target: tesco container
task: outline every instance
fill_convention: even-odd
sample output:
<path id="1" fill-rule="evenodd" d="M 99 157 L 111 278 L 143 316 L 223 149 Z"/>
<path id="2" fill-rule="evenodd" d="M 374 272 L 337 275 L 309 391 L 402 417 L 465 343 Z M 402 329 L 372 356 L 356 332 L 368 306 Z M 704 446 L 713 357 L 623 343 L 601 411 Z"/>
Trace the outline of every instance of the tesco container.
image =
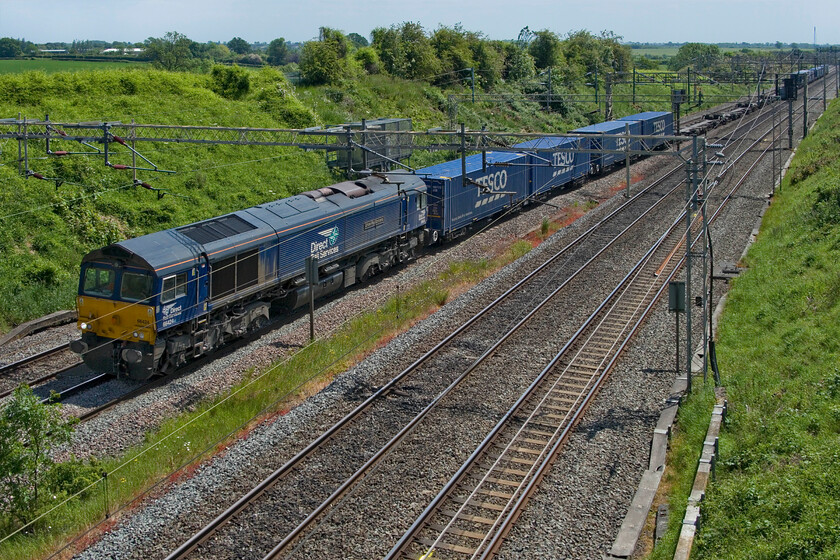
<path id="1" fill-rule="evenodd" d="M 576 179 L 587 175 L 589 170 L 589 154 L 581 152 L 582 146 L 582 139 L 570 137 L 543 137 L 517 144 L 513 146 L 528 153 L 530 165 L 529 190 L 530 195 L 538 194 L 570 184 Z M 583 145 L 589 145 L 585 141 Z"/>
<path id="2" fill-rule="evenodd" d="M 672 136 L 674 133 L 674 127 L 673 114 L 670 112 L 649 111 L 630 115 L 616 120 L 621 121 L 637 121 L 641 123 L 641 135 Z M 643 140 L 640 145 L 640 149 L 654 149 L 664 145 L 667 141 L 658 139 Z"/>
<path id="3" fill-rule="evenodd" d="M 617 163 L 625 161 L 625 154 L 619 153 L 627 148 L 627 138 L 607 138 L 606 135 L 624 135 L 629 127 L 630 135 L 641 135 L 642 125 L 640 121 L 607 121 L 607 122 L 595 124 L 570 131 L 571 134 L 586 134 L 589 141 L 589 149 L 596 151 L 590 154 L 590 166 L 592 173 L 599 173 Z M 629 147 L 630 150 L 638 150 L 640 146 L 638 139 L 633 139 Z"/>
<path id="4" fill-rule="evenodd" d="M 443 239 L 455 237 L 474 222 L 497 214 L 528 196 L 529 178 L 529 156 L 523 153 L 507 152 L 487 152 L 485 158 L 478 154 L 465 157 L 466 175 L 462 174 L 462 160 L 458 159 L 417 170 L 416 175 L 423 179 L 428 189 L 429 204 L 428 227 Z"/>

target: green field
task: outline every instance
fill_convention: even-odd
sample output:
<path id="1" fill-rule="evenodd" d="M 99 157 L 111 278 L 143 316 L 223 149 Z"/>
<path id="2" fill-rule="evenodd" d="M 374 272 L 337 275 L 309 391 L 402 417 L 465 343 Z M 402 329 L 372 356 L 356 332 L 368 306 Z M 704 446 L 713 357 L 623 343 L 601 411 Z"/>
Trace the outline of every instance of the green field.
<path id="1" fill-rule="evenodd" d="M 649 56 L 653 57 L 666 56 L 671 57 L 676 55 L 679 50 L 679 46 L 664 46 L 660 47 L 632 48 L 632 54 L 635 56 Z"/>
<path id="2" fill-rule="evenodd" d="M 20 59 L 0 60 L 0 74 L 11 74 L 32 71 L 42 71 L 50 74 L 60 72 L 75 72 L 93 70 L 104 70 L 120 68 L 138 68 L 150 66 L 144 62 L 110 62 L 88 61 L 60 60 L 48 58 L 43 59 Z"/>

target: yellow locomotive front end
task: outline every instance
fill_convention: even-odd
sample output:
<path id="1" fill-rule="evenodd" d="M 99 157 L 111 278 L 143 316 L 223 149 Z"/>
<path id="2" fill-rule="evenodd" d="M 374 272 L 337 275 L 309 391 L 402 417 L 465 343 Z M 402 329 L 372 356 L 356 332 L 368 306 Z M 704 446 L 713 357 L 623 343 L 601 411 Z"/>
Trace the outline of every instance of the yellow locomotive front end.
<path id="1" fill-rule="evenodd" d="M 154 344 L 156 336 L 154 307 L 137 303 L 129 303 L 88 296 L 77 296 L 78 326 L 83 333 L 92 333 L 103 338 Z"/>
<path id="2" fill-rule="evenodd" d="M 145 379 L 152 375 L 154 368 L 155 344 L 157 336 L 154 301 L 154 278 L 147 271 L 127 268 L 116 262 L 95 262 L 84 264 L 76 303 L 78 316 L 77 325 L 81 332 L 81 339 L 72 342 L 70 348 L 81 356 L 84 362 L 94 371 L 128 375 L 135 379 Z"/>

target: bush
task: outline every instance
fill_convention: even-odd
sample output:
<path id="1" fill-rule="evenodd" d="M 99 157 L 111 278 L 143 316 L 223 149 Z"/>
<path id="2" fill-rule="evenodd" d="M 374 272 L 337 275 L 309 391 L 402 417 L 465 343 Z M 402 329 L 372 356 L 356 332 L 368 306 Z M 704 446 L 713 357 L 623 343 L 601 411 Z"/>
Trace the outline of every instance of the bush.
<path id="1" fill-rule="evenodd" d="M 305 83 L 312 85 L 337 84 L 347 75 L 347 68 L 346 59 L 342 58 L 331 42 L 305 42 L 302 51 L 299 65 L 302 78 Z"/>
<path id="2" fill-rule="evenodd" d="M 250 80 L 247 70 L 235 65 L 231 67 L 220 65 L 216 65 L 212 68 L 211 75 L 212 84 L 211 89 L 220 96 L 229 99 L 240 99 L 246 95 L 250 89 Z"/>
<path id="3" fill-rule="evenodd" d="M 381 64 L 377 53 L 375 49 L 371 47 L 364 47 L 359 49 L 354 53 L 354 57 L 367 74 L 379 74 Z"/>
<path id="4" fill-rule="evenodd" d="M 43 502 L 55 464 L 50 455 L 50 451 L 55 445 L 69 441 L 73 430 L 73 422 L 63 419 L 59 404 L 41 404 L 29 386 L 21 385 L 14 392 L 10 402 L 0 410 L 0 497 L 0 511 L 10 518 L 24 523 L 34 518 Z"/>

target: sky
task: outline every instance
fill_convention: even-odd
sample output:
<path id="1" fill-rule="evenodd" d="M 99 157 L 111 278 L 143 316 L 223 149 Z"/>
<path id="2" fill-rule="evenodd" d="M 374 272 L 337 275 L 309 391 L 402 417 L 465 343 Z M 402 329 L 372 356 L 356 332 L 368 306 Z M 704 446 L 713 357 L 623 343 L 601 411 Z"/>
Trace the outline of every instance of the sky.
<path id="1" fill-rule="evenodd" d="M 548 29 L 562 35 L 582 28 L 597 34 L 605 29 L 634 42 L 756 42 L 813 43 L 815 25 L 818 43 L 840 44 L 840 3 L 836 0 L 673 0 L 669 1 L 617 0 L 517 0 L 509 3 L 496 0 L 238 0 L 0 0 L 0 36 L 28 40 L 36 43 L 93 40 L 137 42 L 175 30 L 198 42 L 224 41 L 239 37 L 251 42 L 268 42 L 280 36 L 293 43 L 317 38 L 320 25 L 335 28 L 347 33 L 354 32 L 369 38 L 370 30 L 407 21 L 419 22 L 428 31 L 459 23 L 467 30 L 480 32 L 492 39 L 515 39 L 525 25 L 534 30 Z"/>

